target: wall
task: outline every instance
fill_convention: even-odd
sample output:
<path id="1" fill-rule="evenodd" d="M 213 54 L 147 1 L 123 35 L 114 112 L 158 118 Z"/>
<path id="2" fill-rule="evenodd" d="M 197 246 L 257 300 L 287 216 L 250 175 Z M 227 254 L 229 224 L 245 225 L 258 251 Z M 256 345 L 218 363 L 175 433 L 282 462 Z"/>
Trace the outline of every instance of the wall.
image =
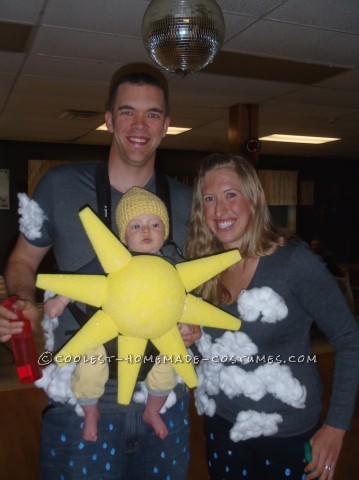
<path id="1" fill-rule="evenodd" d="M 304 158 L 269 157 L 260 156 L 258 165 L 260 169 L 285 169 L 298 171 L 299 185 L 301 180 L 314 180 L 314 206 L 297 206 L 297 234 L 308 242 L 313 234 L 321 235 L 329 248 L 333 251 L 339 261 L 349 262 L 359 258 L 359 162 L 354 160 L 340 160 Z M 109 147 L 101 146 L 0 141 L 0 168 L 10 168 L 10 196 L 11 206 L 10 210 L 0 210 L 1 233 L 0 238 L 0 270 L 2 274 L 6 259 L 16 239 L 18 226 L 17 207 L 17 192 L 27 192 L 27 163 L 29 159 L 64 160 L 82 161 L 87 160 L 107 160 Z M 161 171 L 191 184 L 200 160 L 205 156 L 207 152 L 189 151 L 158 150 L 157 166 Z"/>
<path id="2" fill-rule="evenodd" d="M 297 233 L 300 237 L 309 242 L 312 236 L 318 235 L 333 253 L 339 262 L 348 263 L 359 259 L 359 160 L 300 158 L 286 158 L 260 157 L 260 168 L 284 168 L 298 171 L 298 185 L 302 181 L 311 180 L 314 184 L 314 206 L 297 206 Z"/>
<path id="3" fill-rule="evenodd" d="M 84 160 L 101 159 L 106 160 L 108 153 L 108 147 L 42 143 L 0 141 L 0 168 L 10 168 L 10 210 L 0 210 L 0 223 L 1 227 L 0 242 L 0 273 L 3 273 L 7 257 L 13 246 L 16 240 L 18 232 L 18 218 L 17 211 L 18 205 L 17 192 L 27 192 L 28 178 L 28 159 L 35 159 L 60 160 L 73 160 L 80 161 Z"/>

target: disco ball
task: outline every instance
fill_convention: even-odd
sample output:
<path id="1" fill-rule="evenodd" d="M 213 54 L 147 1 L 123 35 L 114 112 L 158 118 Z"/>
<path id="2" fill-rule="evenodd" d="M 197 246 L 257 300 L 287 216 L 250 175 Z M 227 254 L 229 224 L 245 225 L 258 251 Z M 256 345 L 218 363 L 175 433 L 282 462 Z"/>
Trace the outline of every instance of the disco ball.
<path id="1" fill-rule="evenodd" d="M 142 23 L 142 36 L 145 47 L 150 57 L 160 66 L 166 70 L 184 75 L 199 71 L 211 62 L 222 45 L 224 38 L 225 25 L 222 12 L 215 0 L 152 0 L 145 12 Z"/>

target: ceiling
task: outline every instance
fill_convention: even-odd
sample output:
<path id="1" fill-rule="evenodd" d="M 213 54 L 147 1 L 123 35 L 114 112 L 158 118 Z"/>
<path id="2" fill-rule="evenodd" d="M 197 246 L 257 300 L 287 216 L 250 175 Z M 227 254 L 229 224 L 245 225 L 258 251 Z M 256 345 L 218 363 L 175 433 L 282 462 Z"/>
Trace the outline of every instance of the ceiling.
<path id="1" fill-rule="evenodd" d="M 170 85 L 171 125 L 183 127 L 192 127 L 192 131 L 176 136 L 167 136 L 162 142 L 162 148 L 213 151 L 228 151 L 229 107 L 238 104 L 251 104 L 259 106 L 259 136 L 277 133 L 342 137 L 340 141 L 314 146 L 283 143 L 263 142 L 261 153 L 271 155 L 358 158 L 359 112 L 359 0 L 216 0 L 223 12 L 226 26 L 225 42 L 220 53 L 205 71 L 183 77 L 166 73 Z M 141 39 L 141 21 L 150 0 L 0 0 L 0 140 L 12 140 L 100 145 L 110 144 L 110 134 L 93 130 L 103 122 L 104 105 L 111 76 L 122 65 L 133 61 L 152 63 L 146 52 Z M 96 112 L 75 118 L 65 113 L 70 111 Z"/>

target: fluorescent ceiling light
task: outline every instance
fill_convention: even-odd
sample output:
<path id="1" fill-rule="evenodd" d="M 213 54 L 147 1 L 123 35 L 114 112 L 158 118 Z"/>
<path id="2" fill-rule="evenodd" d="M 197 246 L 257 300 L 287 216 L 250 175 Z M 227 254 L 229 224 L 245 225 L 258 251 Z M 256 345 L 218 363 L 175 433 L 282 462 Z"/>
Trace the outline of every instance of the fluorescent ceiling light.
<path id="1" fill-rule="evenodd" d="M 187 131 L 191 130 L 191 128 L 179 127 L 169 127 L 167 131 L 167 134 L 170 135 L 177 135 Z"/>
<path id="2" fill-rule="evenodd" d="M 191 128 L 177 127 L 169 127 L 167 131 L 167 134 L 170 135 L 177 135 L 187 131 L 191 130 Z M 103 131 L 107 131 L 107 128 L 105 123 L 96 128 L 96 130 Z"/>
<path id="3" fill-rule="evenodd" d="M 284 142 L 293 143 L 316 144 L 320 144 L 340 140 L 340 138 L 317 137 L 305 136 L 290 135 L 278 134 L 273 134 L 273 135 L 262 137 L 258 140 L 263 141 Z"/>

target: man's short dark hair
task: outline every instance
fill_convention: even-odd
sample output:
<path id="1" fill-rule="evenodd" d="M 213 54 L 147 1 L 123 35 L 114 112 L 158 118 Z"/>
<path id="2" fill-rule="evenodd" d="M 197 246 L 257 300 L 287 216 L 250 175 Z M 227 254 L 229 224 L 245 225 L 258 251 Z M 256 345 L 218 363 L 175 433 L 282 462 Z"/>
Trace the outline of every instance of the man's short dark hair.
<path id="1" fill-rule="evenodd" d="M 135 85 L 150 85 L 158 87 L 163 92 L 165 105 L 165 116 L 169 116 L 169 96 L 167 78 L 157 69 L 148 64 L 137 64 L 130 64 L 123 67 L 116 71 L 111 80 L 108 99 L 107 109 L 111 111 L 114 105 L 118 88 L 121 84 L 128 83 Z"/>

